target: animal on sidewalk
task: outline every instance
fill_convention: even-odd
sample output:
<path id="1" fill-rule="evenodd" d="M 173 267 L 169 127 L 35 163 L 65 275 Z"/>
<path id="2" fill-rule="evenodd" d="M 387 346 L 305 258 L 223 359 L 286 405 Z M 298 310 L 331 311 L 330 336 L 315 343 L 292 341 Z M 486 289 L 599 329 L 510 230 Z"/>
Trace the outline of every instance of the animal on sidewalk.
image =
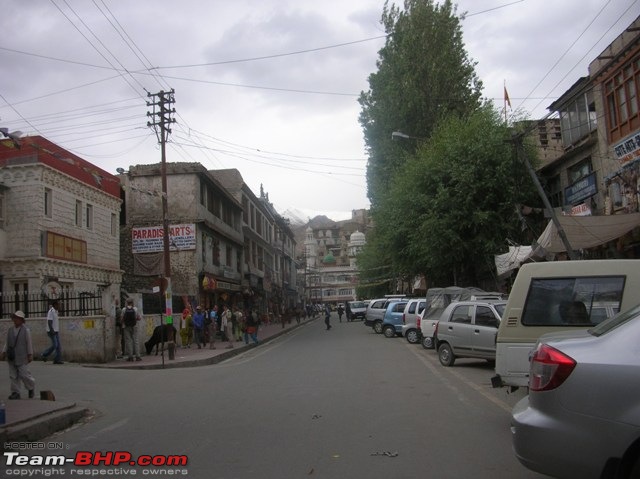
<path id="1" fill-rule="evenodd" d="M 166 324 L 155 327 L 151 337 L 148 341 L 144 343 L 147 355 L 150 355 L 154 347 L 156 348 L 155 355 L 158 355 L 158 349 L 162 343 L 175 342 L 176 340 L 177 331 L 175 327 L 171 324 Z"/>

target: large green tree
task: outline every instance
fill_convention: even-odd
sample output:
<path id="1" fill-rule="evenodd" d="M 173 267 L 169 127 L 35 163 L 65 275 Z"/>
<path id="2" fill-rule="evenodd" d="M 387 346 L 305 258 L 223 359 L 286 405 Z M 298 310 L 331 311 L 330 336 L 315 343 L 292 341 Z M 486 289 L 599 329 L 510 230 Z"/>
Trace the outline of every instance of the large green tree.
<path id="1" fill-rule="evenodd" d="M 502 251 L 508 239 L 518 243 L 522 234 L 516 211 L 516 203 L 535 203 L 535 192 L 522 164 L 516 160 L 513 146 L 509 141 L 511 133 L 497 112 L 488 104 L 465 117 L 452 114 L 440 121 L 429 140 L 420 144 L 415 156 L 407 160 L 404 167 L 393 179 L 381 202 L 376 221 L 377 234 L 373 239 L 387 245 L 393 267 L 408 274 L 423 274 L 434 284 L 444 286 L 451 284 L 468 285 L 480 285 L 494 270 L 493 255 Z"/>
<path id="2" fill-rule="evenodd" d="M 359 101 L 361 105 L 360 121 L 362 125 L 369 157 L 367 172 L 368 193 L 374 213 L 391 180 L 412 154 L 411 146 L 392 140 L 392 132 L 399 131 L 415 137 L 428 138 L 439 118 L 454 113 L 460 116 L 466 116 L 480 105 L 482 85 L 475 73 L 475 63 L 470 60 L 464 47 L 460 22 L 455 6 L 448 0 L 438 3 L 431 0 L 404 0 L 403 9 L 393 4 L 385 3 L 381 21 L 388 36 L 385 45 L 379 52 L 377 71 L 369 76 L 369 90 L 361 94 Z"/>

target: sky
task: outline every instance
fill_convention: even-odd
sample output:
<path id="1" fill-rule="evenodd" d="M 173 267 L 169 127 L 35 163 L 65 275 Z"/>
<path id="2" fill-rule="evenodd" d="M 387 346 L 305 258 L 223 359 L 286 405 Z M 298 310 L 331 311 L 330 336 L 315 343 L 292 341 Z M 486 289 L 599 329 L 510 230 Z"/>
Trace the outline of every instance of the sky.
<path id="1" fill-rule="evenodd" d="M 380 23 L 384 0 L 139 0 L 0 0 L 0 127 L 43 136 L 109 172 L 134 165 L 160 162 L 160 150 L 155 132 L 147 126 L 150 94 L 175 89 L 175 119 L 166 149 L 168 162 L 197 162 L 209 169 L 237 168 L 256 196 L 262 185 L 278 212 L 296 222 L 323 214 L 334 220 L 348 219 L 353 209 L 368 208 L 366 173 L 367 156 L 359 116 L 358 94 L 368 88 L 368 76 L 375 72 L 379 49 L 384 45 L 384 31 Z M 459 0 L 456 12 L 467 14 L 461 22 L 466 48 L 484 85 L 484 96 L 503 108 L 505 83 L 513 109 L 539 119 L 548 113 L 547 107 L 588 71 L 588 64 L 640 14 L 640 0 Z"/>

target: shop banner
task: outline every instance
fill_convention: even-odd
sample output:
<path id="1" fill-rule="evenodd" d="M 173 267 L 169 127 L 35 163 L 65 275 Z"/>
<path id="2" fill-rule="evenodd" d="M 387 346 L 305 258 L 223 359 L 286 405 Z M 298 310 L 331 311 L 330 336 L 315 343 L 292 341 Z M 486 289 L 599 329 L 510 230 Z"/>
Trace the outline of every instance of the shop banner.
<path id="1" fill-rule="evenodd" d="M 133 254 L 144 253 L 160 252 L 164 251 L 163 232 L 163 226 L 153 226 L 151 227 L 136 227 L 132 228 L 132 250 Z M 196 250 L 196 229 L 195 224 L 178 224 L 169 226 L 169 241 L 170 251 Z"/>

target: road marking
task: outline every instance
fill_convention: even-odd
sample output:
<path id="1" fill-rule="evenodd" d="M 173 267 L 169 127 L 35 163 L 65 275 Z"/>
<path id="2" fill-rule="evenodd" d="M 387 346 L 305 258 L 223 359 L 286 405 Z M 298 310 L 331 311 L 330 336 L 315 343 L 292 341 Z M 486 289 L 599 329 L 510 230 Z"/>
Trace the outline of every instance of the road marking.
<path id="1" fill-rule="evenodd" d="M 511 413 L 512 407 L 507 403 L 486 392 L 483 388 L 472 382 L 456 371 L 451 368 L 437 367 L 423 354 L 414 346 L 416 345 L 407 344 L 407 346 L 411 351 L 433 374 L 450 388 L 457 392 L 459 391 L 445 378 L 444 373 L 445 372 L 454 376 L 469 387 L 474 390 L 506 412 Z"/>

